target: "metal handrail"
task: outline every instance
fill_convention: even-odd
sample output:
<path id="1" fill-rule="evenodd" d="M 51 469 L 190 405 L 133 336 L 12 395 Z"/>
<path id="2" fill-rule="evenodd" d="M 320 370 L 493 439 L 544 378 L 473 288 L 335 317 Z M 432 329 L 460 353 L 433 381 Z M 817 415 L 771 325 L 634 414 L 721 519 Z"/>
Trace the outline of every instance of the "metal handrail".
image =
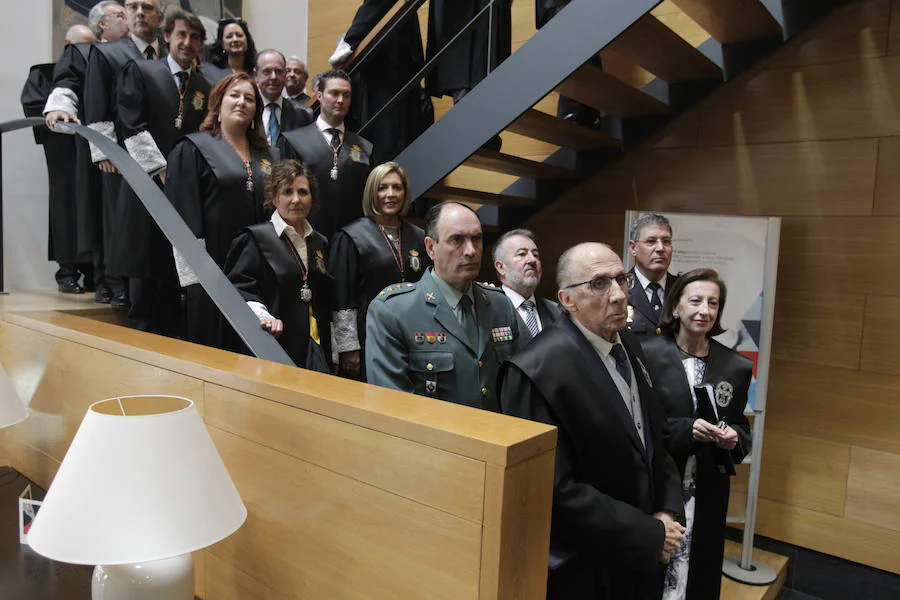
<path id="1" fill-rule="evenodd" d="M 284 350 L 272 336 L 261 328 L 258 319 L 222 271 L 198 241 L 174 207 L 157 185 L 125 150 L 99 132 L 82 125 L 69 123 L 64 125 L 100 149 L 118 170 L 169 241 L 179 251 L 198 278 L 204 289 L 253 354 L 257 357 L 295 367 L 293 362 Z M 28 127 L 45 127 L 44 119 L 36 117 L 0 122 L 0 134 Z M 2 178 L 0 178 L 0 278 L 2 275 Z M 2 145 L 0 145 L 0 164 L 2 164 Z"/>

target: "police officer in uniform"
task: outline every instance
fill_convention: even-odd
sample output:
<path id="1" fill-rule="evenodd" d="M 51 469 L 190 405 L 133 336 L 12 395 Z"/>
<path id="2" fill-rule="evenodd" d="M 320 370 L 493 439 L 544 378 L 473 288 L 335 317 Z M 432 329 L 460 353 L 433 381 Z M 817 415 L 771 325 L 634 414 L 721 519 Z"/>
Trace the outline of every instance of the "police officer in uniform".
<path id="1" fill-rule="evenodd" d="M 668 272 L 672 258 L 672 229 L 667 217 L 654 213 L 646 213 L 639 216 L 631 229 L 629 237 L 629 248 L 635 264 L 631 271 L 635 276 L 634 288 L 629 291 L 627 327 L 642 344 L 660 334 L 658 326 L 667 292 L 675 281 L 676 276 Z"/>
<path id="2" fill-rule="evenodd" d="M 482 251 L 482 229 L 476 213 L 465 205 L 450 202 L 434 205 L 426 215 L 425 249 L 434 264 L 417 283 L 402 283 L 387 287 L 372 302 L 368 311 L 366 329 L 366 372 L 369 383 L 493 411 L 499 411 L 496 381 L 500 364 L 519 348 L 521 339 L 515 310 L 500 288 L 473 282 L 480 268 Z"/>

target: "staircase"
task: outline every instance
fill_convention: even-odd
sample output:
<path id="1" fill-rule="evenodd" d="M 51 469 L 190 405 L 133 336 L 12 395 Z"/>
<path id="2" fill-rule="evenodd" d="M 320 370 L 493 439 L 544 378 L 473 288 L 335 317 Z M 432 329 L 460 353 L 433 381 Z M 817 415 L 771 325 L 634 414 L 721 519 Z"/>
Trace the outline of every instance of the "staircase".
<path id="1" fill-rule="evenodd" d="M 395 159 L 410 172 L 413 198 L 431 201 L 462 201 L 478 209 L 487 231 L 513 227 L 581 181 L 654 133 L 683 110 L 733 78 L 759 58 L 840 1 L 831 0 L 573 0 Z M 541 160 L 481 149 L 493 135 L 509 133 L 559 148 Z M 597 129 L 556 118 L 554 92 L 570 97 L 599 111 L 603 117 Z M 501 189 L 489 189 L 490 172 L 502 174 L 512 183 Z M 593 56 L 601 56 L 603 68 L 593 65 Z"/>

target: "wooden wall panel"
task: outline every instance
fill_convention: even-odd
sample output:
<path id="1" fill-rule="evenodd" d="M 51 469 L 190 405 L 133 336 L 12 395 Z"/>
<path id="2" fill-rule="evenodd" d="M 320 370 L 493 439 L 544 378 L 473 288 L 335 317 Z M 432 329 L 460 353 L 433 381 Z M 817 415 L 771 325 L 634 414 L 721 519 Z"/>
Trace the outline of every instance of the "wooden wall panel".
<path id="1" fill-rule="evenodd" d="M 848 519 L 842 518 L 761 498 L 759 505 L 757 533 L 777 539 L 786 540 L 801 546 L 896 573 L 900 571 L 900 555 L 895 551 L 900 545 L 900 533 Z"/>
<path id="2" fill-rule="evenodd" d="M 900 400 L 900 377 L 872 374 L 861 371 L 775 360 L 771 371 L 769 397 L 767 408 L 767 427 L 806 437 L 900 454 Z"/>
<path id="3" fill-rule="evenodd" d="M 828 20 L 819 27 L 802 33 L 788 43 L 786 47 L 770 60 L 765 62 L 768 68 L 777 68 L 810 65 L 841 60 L 883 56 L 887 53 L 891 0 L 864 0 L 866 1 L 850 2 L 837 8 Z"/>
<path id="4" fill-rule="evenodd" d="M 900 0 L 892 0 L 889 27 L 889 33 L 888 54 L 896 54 L 900 53 Z"/>
<path id="5" fill-rule="evenodd" d="M 756 215 L 803 215 L 808 214 L 871 215 L 874 173 L 877 145 L 872 139 L 811 144 L 776 144 L 650 151 L 639 160 L 640 168 L 635 169 L 636 190 L 640 205 L 676 212 L 696 212 Z"/>
<path id="6" fill-rule="evenodd" d="M 701 144 L 718 145 L 815 140 L 871 138 L 900 134 L 900 114 L 897 110 L 896 91 L 900 85 L 900 56 L 874 60 L 853 60 L 795 68 L 764 70 L 753 77 L 735 81 L 729 94 L 724 94 L 704 112 L 700 127 Z"/>
<path id="7" fill-rule="evenodd" d="M 879 140 L 877 173 L 873 215 L 900 216 L 900 171 L 897 167 L 900 162 L 900 137 L 887 137 Z"/>
<path id="8" fill-rule="evenodd" d="M 334 419 L 270 402 L 220 386 L 207 384 L 204 417 L 208 424 L 233 433 L 240 431 L 244 438 L 326 469 L 341 473 L 373 486 L 474 522 L 480 522 L 484 512 L 483 495 L 485 465 L 481 462 Z"/>
<path id="9" fill-rule="evenodd" d="M 900 310 L 900 296 L 883 296 L 871 295 L 867 298 L 861 360 L 861 368 L 870 371 L 900 375 Z"/>
<path id="10" fill-rule="evenodd" d="M 201 597 L 205 600 L 287 600 L 287 596 L 279 594 L 260 580 L 229 564 L 210 553 L 206 553 L 205 581 L 206 589 L 206 595 Z M 257 577 L 266 577 L 266 572 L 256 573 Z"/>
<path id="11" fill-rule="evenodd" d="M 362 483 L 345 476 L 308 463 L 298 468 L 298 459 L 211 427 L 209 431 L 249 511 L 248 521 L 236 533 L 209 549 L 210 553 L 249 572 L 264 574 L 263 582 L 288 598 L 322 598 L 354 600 L 359 597 L 359 583 L 346 575 L 353 572 L 364 581 L 370 597 L 475 599 L 478 589 L 481 526 Z M 392 538 L 398 551 L 391 556 L 380 553 L 381 539 Z M 268 510 L 273 496 L 279 498 L 280 511 Z M 444 541 L 440 548 L 427 541 L 438 537 Z M 278 475 L 289 472 L 297 474 L 289 479 Z"/>
<path id="12" fill-rule="evenodd" d="M 900 279 L 886 276 L 896 268 L 896 257 L 900 252 L 900 239 L 897 235 L 900 218 L 890 217 L 867 217 L 791 217 L 783 219 L 779 265 L 778 286 L 783 289 L 900 295 Z"/>
<path id="13" fill-rule="evenodd" d="M 865 306 L 865 296 L 861 294 L 787 290 L 779 290 L 777 296 L 773 344 L 774 356 L 779 359 L 792 360 L 854 369 L 859 367 L 860 346 L 862 339 L 862 325 Z"/>
<path id="14" fill-rule="evenodd" d="M 837 516 L 843 516 L 851 449 L 846 445 L 788 433 L 769 424 L 764 441 L 760 490 L 760 497 L 791 505 Z"/>
<path id="15" fill-rule="evenodd" d="M 896 477 L 900 470 L 900 455 L 855 447 L 851 450 L 846 509 L 845 515 L 847 518 L 900 532 L 900 512 L 896 509 L 900 495 L 900 477 Z"/>

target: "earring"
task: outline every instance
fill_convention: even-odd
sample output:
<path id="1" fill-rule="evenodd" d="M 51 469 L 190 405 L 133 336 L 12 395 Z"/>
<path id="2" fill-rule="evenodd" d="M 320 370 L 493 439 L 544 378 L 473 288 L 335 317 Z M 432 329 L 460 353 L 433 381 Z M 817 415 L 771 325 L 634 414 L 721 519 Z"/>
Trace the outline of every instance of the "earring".
<path id="1" fill-rule="evenodd" d="M 674 312 L 672 316 L 675 321 L 679 320 L 679 316 L 676 314 Z"/>
<path id="2" fill-rule="evenodd" d="M 221 117 L 221 113 L 217 114 L 217 122 L 220 123 L 221 123 L 222 119 Z"/>

